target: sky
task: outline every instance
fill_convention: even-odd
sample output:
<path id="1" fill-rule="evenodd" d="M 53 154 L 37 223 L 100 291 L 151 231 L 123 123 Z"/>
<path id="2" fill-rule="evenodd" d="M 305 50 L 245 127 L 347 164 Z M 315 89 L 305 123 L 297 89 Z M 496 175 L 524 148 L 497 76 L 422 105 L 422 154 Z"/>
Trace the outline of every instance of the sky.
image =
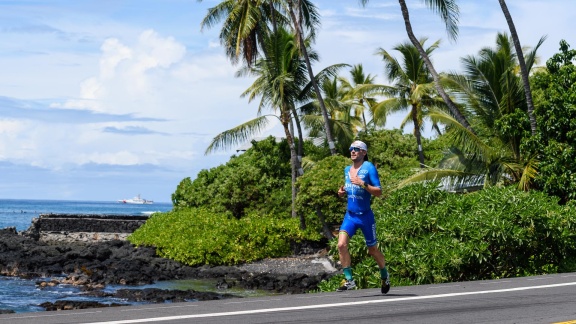
<path id="1" fill-rule="evenodd" d="M 194 179 L 199 171 L 226 163 L 235 152 L 235 148 L 206 155 L 205 150 L 213 138 L 220 133 L 256 117 L 258 100 L 251 102 L 239 95 L 252 84 L 253 79 L 234 77 L 239 67 L 232 65 L 225 56 L 218 37 L 221 25 L 201 31 L 200 25 L 208 10 L 220 1 L 168 0 L 0 0 L 0 199 L 32 199 L 114 201 L 137 196 L 159 202 L 169 202 L 180 181 L 188 177 Z M 408 41 L 398 3 L 394 0 L 372 0 L 363 8 L 357 0 L 315 0 L 322 22 L 314 48 L 320 54 L 320 61 L 314 64 L 315 71 L 336 63 L 362 64 L 366 73 L 376 76 L 376 82 L 385 84 L 382 60 L 374 53 L 380 48 L 393 52 L 393 46 Z M 457 41 L 450 40 L 439 17 L 426 8 L 422 0 L 407 0 L 415 35 L 442 42 L 432 57 L 437 71 L 460 71 L 460 57 L 477 54 L 482 47 L 495 47 L 496 33 L 509 30 L 497 0 L 460 0 L 460 27 Z M 548 37 L 538 52 L 543 63 L 558 51 L 560 39 L 564 39 L 575 48 L 576 2 L 572 0 L 507 0 L 522 46 L 534 46 L 543 35 Z M 269 128 L 257 136 L 283 135 L 276 120 L 270 119 Z M 403 114 L 388 117 L 386 128 L 398 128 Z M 343 70 L 342 75 L 348 78 L 348 70 Z"/>

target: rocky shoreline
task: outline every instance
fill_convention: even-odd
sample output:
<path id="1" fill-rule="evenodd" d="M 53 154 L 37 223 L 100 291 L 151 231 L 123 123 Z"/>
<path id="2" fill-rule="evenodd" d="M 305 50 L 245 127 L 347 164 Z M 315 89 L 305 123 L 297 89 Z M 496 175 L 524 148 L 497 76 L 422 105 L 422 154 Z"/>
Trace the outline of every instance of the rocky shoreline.
<path id="1" fill-rule="evenodd" d="M 45 242 L 17 232 L 15 228 L 0 229 L 0 276 L 15 276 L 28 279 L 49 278 L 36 282 L 39 288 L 51 285 L 68 284 L 81 287 L 86 296 L 116 297 L 126 301 L 165 302 L 235 298 L 239 297 L 226 292 L 228 288 L 255 289 L 264 290 L 275 293 L 285 293 L 296 294 L 309 292 L 317 288 L 318 283 L 333 276 L 336 271 L 326 254 L 326 244 L 308 243 L 293 247 L 294 256 L 284 258 L 262 260 L 254 263 L 235 266 L 210 266 L 190 267 L 171 260 L 159 257 L 153 247 L 136 247 L 124 240 L 112 240 L 97 242 Z M 219 292 L 207 292 L 152 289 L 119 289 L 113 296 L 102 291 L 106 285 L 144 285 L 166 280 L 177 280 L 179 279 L 215 279 L 218 283 Z M 98 303 L 66 300 L 40 305 L 47 310 L 71 309 L 118 306 L 114 304 L 97 305 Z"/>

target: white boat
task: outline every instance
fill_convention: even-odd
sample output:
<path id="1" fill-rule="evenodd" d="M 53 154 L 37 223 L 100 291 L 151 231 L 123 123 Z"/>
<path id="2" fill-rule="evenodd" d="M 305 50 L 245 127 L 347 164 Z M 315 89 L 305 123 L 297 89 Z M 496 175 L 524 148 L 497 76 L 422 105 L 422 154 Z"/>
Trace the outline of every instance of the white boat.
<path id="1" fill-rule="evenodd" d="M 119 203 L 132 204 L 153 204 L 153 201 L 151 200 L 144 199 L 140 197 L 140 194 L 135 197 L 130 199 L 126 199 L 118 200 Z"/>

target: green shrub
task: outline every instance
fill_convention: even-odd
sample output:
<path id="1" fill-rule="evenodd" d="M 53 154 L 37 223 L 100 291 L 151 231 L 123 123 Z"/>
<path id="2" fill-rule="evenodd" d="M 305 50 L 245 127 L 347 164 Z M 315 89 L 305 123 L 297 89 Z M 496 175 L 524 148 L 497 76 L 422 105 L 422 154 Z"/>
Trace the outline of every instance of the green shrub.
<path id="1" fill-rule="evenodd" d="M 297 212 L 305 216 L 306 227 L 317 232 L 321 232 L 322 225 L 317 214 L 317 208 L 321 211 L 325 219 L 328 224 L 336 224 L 341 222 L 346 209 L 346 201 L 338 197 L 337 192 L 340 186 L 344 185 L 344 169 L 350 162 L 349 158 L 338 155 L 334 155 L 326 158 L 320 161 L 310 170 L 300 177 L 297 182 L 298 194 L 296 201 L 296 206 Z"/>
<path id="2" fill-rule="evenodd" d="M 300 231 L 298 219 L 291 218 L 285 219 L 278 219 L 267 215 L 261 216 L 251 214 L 239 220 L 226 213 L 217 213 L 205 208 L 183 208 L 167 213 L 156 213 L 141 227 L 128 237 L 129 241 L 136 245 L 156 246 L 158 255 L 192 266 L 205 264 L 218 265 L 228 265 L 249 262 L 269 257 L 281 257 L 290 254 L 290 242 L 303 240 L 306 234 Z"/>
<path id="3" fill-rule="evenodd" d="M 376 218 L 379 244 L 386 257 L 393 285 L 408 284 L 423 284 L 512 277 L 571 271 L 576 270 L 576 210 L 573 203 L 561 207 L 557 198 L 552 198 L 540 192 L 523 192 L 511 187 L 500 188 L 494 187 L 465 195 L 451 194 L 437 190 L 435 184 L 424 185 L 418 184 L 393 192 L 387 200 L 377 199 L 373 205 Z M 378 287 L 377 266 L 366 269 L 368 256 L 362 236 L 357 234 L 350 242 L 355 278 L 361 287 Z M 320 289 L 331 289 L 342 278 L 334 277 L 331 281 L 320 285 Z M 334 239 L 331 243 L 331 253 L 337 257 L 336 243 Z"/>
<path id="4" fill-rule="evenodd" d="M 289 161 L 290 155 L 286 141 L 277 142 L 272 136 L 259 142 L 253 141 L 252 147 L 245 152 L 237 156 L 233 156 L 226 164 L 207 170 L 200 171 L 194 181 L 188 178 L 182 180 L 172 195 L 172 201 L 175 209 L 182 208 L 198 207 L 207 208 L 215 212 L 224 213 L 228 212 L 238 219 L 252 212 L 273 213 L 279 217 L 290 217 L 291 197 L 291 169 Z"/>

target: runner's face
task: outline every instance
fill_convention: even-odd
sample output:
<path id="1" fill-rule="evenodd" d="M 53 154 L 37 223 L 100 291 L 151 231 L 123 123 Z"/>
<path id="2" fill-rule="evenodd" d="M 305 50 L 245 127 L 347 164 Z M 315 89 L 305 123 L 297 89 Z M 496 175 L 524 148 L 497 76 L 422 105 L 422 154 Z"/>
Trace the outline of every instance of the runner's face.
<path id="1" fill-rule="evenodd" d="M 354 161 L 362 160 L 363 159 L 365 154 L 367 152 L 356 147 L 350 147 L 350 149 L 351 159 Z"/>

